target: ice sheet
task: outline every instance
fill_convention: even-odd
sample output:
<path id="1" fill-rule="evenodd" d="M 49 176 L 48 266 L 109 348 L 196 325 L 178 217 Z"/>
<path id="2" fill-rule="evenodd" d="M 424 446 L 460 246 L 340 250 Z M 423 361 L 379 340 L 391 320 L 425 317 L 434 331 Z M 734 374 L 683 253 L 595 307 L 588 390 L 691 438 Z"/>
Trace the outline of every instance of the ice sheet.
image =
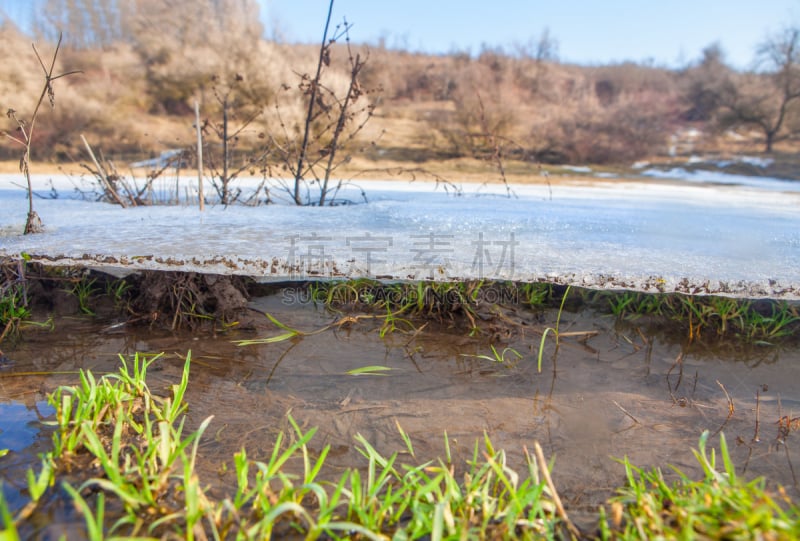
<path id="1" fill-rule="evenodd" d="M 18 177 L 0 177 L 0 256 L 18 257 L 25 252 L 35 261 L 135 269 L 161 269 L 244 274 L 267 280 L 307 279 L 317 277 L 369 277 L 408 280 L 504 279 L 523 281 L 547 281 L 591 287 L 721 294 L 751 297 L 800 299 L 800 193 L 746 186 L 604 181 L 514 187 L 517 198 L 506 198 L 503 186 L 464 185 L 463 196 L 449 195 L 433 184 L 417 182 L 362 181 L 369 203 L 324 208 L 283 205 L 207 207 L 204 213 L 190 206 L 164 206 L 128 208 L 70 198 L 69 181 L 53 178 L 60 199 L 35 199 L 35 207 L 47 229 L 44 234 L 20 236 L 28 206 Z M 48 177 L 35 177 L 35 185 L 43 195 L 49 191 Z M 348 194 L 355 202 L 361 198 L 357 189 Z M 242 187 L 252 186 L 254 181 L 242 180 Z"/>

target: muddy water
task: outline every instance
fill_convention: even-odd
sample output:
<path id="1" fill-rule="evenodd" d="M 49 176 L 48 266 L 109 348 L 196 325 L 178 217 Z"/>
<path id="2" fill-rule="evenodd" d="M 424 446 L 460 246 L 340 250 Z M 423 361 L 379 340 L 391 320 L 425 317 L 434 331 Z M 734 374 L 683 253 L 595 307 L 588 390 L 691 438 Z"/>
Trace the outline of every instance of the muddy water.
<path id="1" fill-rule="evenodd" d="M 768 347 L 737 351 L 731 347 L 686 347 L 681 341 L 645 335 L 633 325 L 620 329 L 611 317 L 585 311 L 563 313 L 560 332 L 597 331 L 593 336 L 563 336 L 557 353 L 549 337 L 541 374 L 536 371 L 536 356 L 543 329 L 555 324 L 556 312 L 538 314 L 520 307 L 508 310 L 508 334 L 493 338 L 498 350 L 513 348 L 524 356 L 518 360 L 508 351 L 502 364 L 477 357 L 491 353 L 488 337 L 470 338 L 464 329 L 431 322 L 421 333 L 394 332 L 381 339 L 376 319 L 352 321 L 317 334 L 278 343 L 238 347 L 232 341 L 281 334 L 266 318 L 257 318 L 253 327 L 214 334 L 179 335 L 77 318 L 56 321 L 56 332 L 26 331 L 24 340 L 4 352 L 13 362 L 0 366 L 0 448 L 12 449 L 0 462 L 0 475 L 13 508 L 23 503 L 24 468 L 37 462 L 36 453 L 47 447 L 49 436 L 38 422 L 53 412 L 43 400 L 57 385 L 77 382 L 76 370 L 115 371 L 119 365 L 117 353 L 166 352 L 149 373 L 151 389 L 160 390 L 177 381 L 188 350 L 193 360 L 187 397 L 191 425 L 196 426 L 210 414 L 215 417 L 201 447 L 203 478 L 221 494 L 230 488 L 233 454 L 244 447 L 250 458 L 267 461 L 276 433 L 289 430 L 287 411 L 304 427 L 320 427 L 311 445 L 313 453 L 332 445 L 326 464 L 331 477 L 346 467 L 362 463 L 352 440 L 358 432 L 386 455 L 405 448 L 395 425 L 399 423 L 411 437 L 418 461 L 444 456 L 443 434 L 447 431 L 455 460 L 469 460 L 475 441 L 486 433 L 496 447 L 507 449 L 513 467 L 522 468 L 524 447 L 538 440 L 548 456 L 555 456 L 554 480 L 573 514 L 586 517 L 624 481 L 623 467 L 612 458 L 626 456 L 641 467 L 672 465 L 699 476 L 691 450 L 703 430 L 725 431 L 739 472 L 749 476 L 762 475 L 798 494 L 793 469 L 800 468 L 798 433 L 790 433 L 785 445 L 777 442 L 779 417 L 800 415 L 800 351 Z M 302 303 L 286 304 L 284 295 L 259 298 L 252 305 L 294 328 L 311 332 L 337 321 L 341 317 Z M 372 364 L 390 367 L 386 375 L 351 375 L 346 372 Z"/>

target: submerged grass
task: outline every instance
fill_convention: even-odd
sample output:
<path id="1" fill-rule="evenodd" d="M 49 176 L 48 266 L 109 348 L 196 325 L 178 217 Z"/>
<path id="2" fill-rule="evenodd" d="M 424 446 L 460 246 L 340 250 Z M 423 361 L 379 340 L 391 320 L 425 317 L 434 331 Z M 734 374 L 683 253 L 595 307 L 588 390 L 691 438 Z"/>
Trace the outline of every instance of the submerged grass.
<path id="1" fill-rule="evenodd" d="M 681 332 L 691 342 L 703 339 L 712 340 L 734 340 L 742 344 L 773 345 L 780 341 L 797 337 L 800 330 L 800 308 L 797 304 L 784 301 L 739 299 L 712 295 L 700 296 L 677 294 L 652 294 L 630 291 L 621 292 L 602 291 L 586 293 L 585 297 L 589 305 L 600 310 L 606 309 L 621 322 L 633 322 L 647 318 L 654 325 L 669 324 Z"/>
<path id="2" fill-rule="evenodd" d="M 546 309 L 566 310 L 591 309 L 599 313 L 612 315 L 621 323 L 656 328 L 692 342 L 726 341 L 741 345 L 772 345 L 796 339 L 800 334 L 800 304 L 783 301 L 741 299 L 717 296 L 591 290 L 542 282 L 527 283 L 479 280 L 452 282 L 431 281 L 409 282 L 385 282 L 369 279 L 308 282 L 298 297 L 341 315 L 359 312 L 363 314 L 340 319 L 340 324 L 361 319 L 379 320 L 381 337 L 394 332 L 417 332 L 426 321 L 436 321 L 457 327 L 471 336 L 482 335 L 494 336 L 516 323 L 503 318 L 502 308 L 529 309 L 539 316 Z M 24 261 L 0 261 L 0 338 L 16 335 L 21 328 L 32 323 L 32 304 L 54 304 L 53 290 L 65 291 L 75 298 L 82 313 L 92 315 L 100 308 L 112 306 L 131 321 L 166 326 L 174 330 L 199 328 L 209 324 L 223 331 L 238 324 L 237 317 L 245 312 L 252 284 L 235 278 L 182 272 L 144 272 L 139 279 L 122 279 L 74 268 L 50 268 Z M 291 328 L 270 340 L 281 341 L 304 334 Z M 541 332 L 555 337 L 557 324 L 542 326 Z M 40 325 L 52 325 L 51 319 Z"/>
<path id="3" fill-rule="evenodd" d="M 1 291 L 0 300 L 0 327 L 2 327 L 2 331 L 0 331 L 0 343 L 7 336 L 16 334 L 21 324 L 30 317 L 30 310 L 27 304 L 23 289 L 20 284 L 6 284 Z"/>
<path id="4" fill-rule="evenodd" d="M 475 318 L 477 310 L 488 290 L 483 281 L 446 282 L 384 283 L 371 280 L 357 280 L 353 281 L 321 282 L 310 284 L 309 289 L 313 300 L 332 310 L 355 309 L 365 309 L 386 312 L 387 330 L 395 330 L 399 321 L 408 322 L 399 316 L 450 319 L 459 316 L 465 317 L 472 324 L 472 329 L 476 328 Z M 499 286 L 493 286 L 493 295 L 500 296 L 503 292 Z"/>
<path id="5" fill-rule="evenodd" d="M 96 379 L 89 370 L 81 373 L 79 385 L 60 388 L 49 397 L 57 412 L 53 451 L 43 456 L 40 469 L 28 472 L 28 505 L 14 515 L 0 496 L 0 540 L 15 540 L 35 535 L 35 517 L 57 491 L 67 498 L 84 521 L 86 538 L 99 540 L 115 538 L 264 539 L 290 536 L 318 539 L 619 539 L 684 538 L 728 539 L 739 538 L 794 539 L 800 536 L 800 511 L 780 488 L 776 495 L 767 491 L 763 479 L 744 481 L 736 475 L 724 436 L 720 436 L 720 463 L 714 450 L 708 453 L 708 432 L 702 435 L 695 455 L 705 474 L 698 482 L 674 468 L 678 479 L 669 485 L 660 470 L 645 471 L 622 459 L 629 481 L 600 511 L 596 530 L 582 532 L 571 522 L 560 499 L 540 446 L 535 442 L 533 455 L 525 449 L 524 471 L 515 471 L 508 463 L 505 452 L 494 447 L 488 434 L 475 443 L 470 459 L 463 464 L 453 463 L 448 435 L 444 435 L 444 458 L 420 463 L 416 458 L 411 435 L 396 425 L 405 448 L 386 456 L 359 433 L 354 440 L 365 463 L 326 480 L 325 462 L 331 447 L 312 453 L 309 445 L 317 429 L 304 430 L 289 414 L 290 432 L 278 434 L 267 462 L 250 460 L 244 448 L 234 456 L 236 492 L 219 500 L 212 498 L 196 467 L 199 443 L 213 419 L 209 417 L 187 435 L 184 394 L 188 385 L 191 354 L 187 356 L 181 379 L 166 398 L 154 395 L 147 382 L 147 369 L 162 357 L 134 355 L 130 360 L 122 357 L 119 372 Z M 400 461 L 401 456 L 411 456 L 412 462 Z"/>
<path id="6" fill-rule="evenodd" d="M 694 344 L 732 343 L 733 347 L 772 346 L 797 339 L 800 335 L 800 305 L 766 300 L 757 301 L 710 296 L 690 296 L 678 294 L 647 294 L 639 292 L 600 291 L 538 283 L 523 284 L 510 282 L 444 282 L 386 283 L 361 279 L 352 281 L 313 282 L 307 285 L 307 299 L 338 315 L 334 322 L 311 331 L 302 331 L 288 327 L 270 314 L 264 314 L 281 332 L 273 336 L 236 341 L 241 346 L 275 343 L 317 334 L 361 321 L 380 321 L 378 332 L 382 338 L 393 332 L 409 332 L 412 340 L 419 335 L 431 319 L 461 329 L 470 336 L 482 335 L 490 338 L 489 353 L 463 355 L 486 361 L 512 364 L 523 357 L 519 352 L 503 343 L 516 332 L 521 336 L 531 332 L 539 334 L 537 369 L 541 373 L 548 336 L 555 341 L 554 362 L 562 338 L 571 337 L 586 341 L 599 331 L 563 331 L 561 325 L 564 312 L 586 309 L 615 316 L 619 325 L 633 324 L 639 333 L 647 326 L 668 340 L 676 339 L 688 347 Z M 555 320 L 550 326 L 544 322 L 545 308 L 557 308 Z M 520 306 L 533 309 L 533 315 L 520 310 Z"/>
<path id="7" fill-rule="evenodd" d="M 555 335 L 568 297 L 574 310 L 583 307 L 615 316 L 621 323 L 646 323 L 659 328 L 668 328 L 692 342 L 703 340 L 732 340 L 739 344 L 771 345 L 800 336 L 800 305 L 784 301 L 742 299 L 710 295 L 688 295 L 676 293 L 647 293 L 632 291 L 598 291 L 544 283 L 490 282 L 486 281 L 391 283 L 362 279 L 349 281 L 312 282 L 308 285 L 310 298 L 327 309 L 336 311 L 359 310 L 386 313 L 384 331 L 415 328 L 415 319 L 463 320 L 468 323 L 470 335 L 482 333 L 482 323 L 497 317 L 491 308 L 495 306 L 523 306 L 538 311 L 548 308 L 559 309 L 555 326 L 544 327 L 543 342 L 547 334 Z"/>
<path id="8" fill-rule="evenodd" d="M 564 306 L 569 295 L 570 287 L 568 286 L 563 296 L 559 309 L 555 325 L 555 327 L 546 327 L 542 335 L 537 358 L 537 368 L 538 372 L 541 372 L 542 368 L 543 353 L 545 348 L 545 344 L 548 333 L 553 333 L 555 340 L 557 349 L 559 345 L 560 334 L 559 329 Z"/>
<path id="9" fill-rule="evenodd" d="M 16 261 L 0 260 L 0 345 L 6 338 L 18 338 L 22 329 L 28 326 L 43 328 L 52 327 L 52 317 L 43 322 L 32 321 L 32 314 L 25 276 L 25 265 L 23 261 Z M 0 360 L 2 357 L 2 351 L 0 351 Z"/>

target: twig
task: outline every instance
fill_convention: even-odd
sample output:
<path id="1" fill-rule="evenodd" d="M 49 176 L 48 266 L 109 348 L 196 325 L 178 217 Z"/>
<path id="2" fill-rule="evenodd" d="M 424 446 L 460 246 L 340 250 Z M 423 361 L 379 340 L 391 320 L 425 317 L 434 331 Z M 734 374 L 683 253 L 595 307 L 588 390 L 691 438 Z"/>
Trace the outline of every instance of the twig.
<path id="1" fill-rule="evenodd" d="M 334 168 L 334 161 L 339 145 L 339 140 L 348 118 L 347 111 L 352 101 L 357 100 L 361 93 L 358 81 L 358 76 L 365 63 L 361 61 L 361 57 L 357 54 L 353 62 L 351 57 L 351 72 L 350 81 L 346 95 L 341 105 L 336 125 L 333 132 L 332 138 L 329 144 L 329 152 L 327 165 L 322 183 L 319 203 L 320 207 L 324 205 L 331 174 Z"/>
<path id="2" fill-rule="evenodd" d="M 591 331 L 568 331 L 559 333 L 559 337 L 582 337 L 586 339 L 599 335 L 599 331 L 593 330 Z"/>
<path id="3" fill-rule="evenodd" d="M 641 424 L 639 420 L 624 408 L 617 402 L 613 399 L 612 401 L 623 413 L 629 417 L 637 424 Z"/>
<path id="4" fill-rule="evenodd" d="M 329 57 L 326 52 L 328 46 L 327 41 L 328 31 L 332 15 L 334 0 L 330 0 L 318 61 L 316 74 L 314 78 L 311 82 L 308 111 L 306 116 L 303 140 L 299 152 L 297 168 L 295 172 L 294 187 L 294 200 L 297 205 L 301 205 L 302 201 L 300 195 L 300 185 L 303 175 L 303 164 L 306 157 L 314 112 L 314 106 L 316 101 L 321 75 L 323 63 L 329 62 Z"/>
<path id="5" fill-rule="evenodd" d="M 194 104 L 195 108 L 195 114 L 197 142 L 197 157 L 198 179 L 198 186 L 199 208 L 201 212 L 204 210 L 203 173 L 203 163 L 202 140 L 202 131 L 200 123 L 199 104 L 196 99 Z"/>
<path id="6" fill-rule="evenodd" d="M 127 206 L 108 180 L 106 171 L 100 164 L 86 139 L 82 133 L 80 136 L 92 160 L 97 168 L 97 175 L 100 180 L 103 187 L 122 208 L 127 208 Z"/>
<path id="7" fill-rule="evenodd" d="M 788 463 L 790 468 L 792 474 L 793 484 L 796 490 L 798 487 L 798 483 L 794 468 L 790 456 L 788 446 L 785 441 L 783 445 Z"/>
<path id="8" fill-rule="evenodd" d="M 754 443 L 760 443 L 759 431 L 759 427 L 760 419 L 759 421 L 760 413 L 760 393 L 757 389 L 756 398 L 756 414 L 754 434 L 751 441 Z"/>
<path id="9" fill-rule="evenodd" d="M 680 352 L 676 358 L 673 364 L 667 372 L 666 378 L 668 385 L 668 389 L 670 396 L 673 400 L 673 403 L 678 403 L 678 399 L 676 397 L 674 393 L 680 385 L 682 378 L 683 362 L 684 353 Z M 669 378 L 672 372 L 676 366 L 680 366 L 678 380 L 674 389 L 674 391 Z"/>
<path id="10" fill-rule="evenodd" d="M 730 396 L 722 383 L 718 380 L 715 382 L 720 386 L 724 393 L 728 402 L 728 414 L 725 420 L 722 424 L 712 435 L 712 437 L 720 432 L 727 424 L 732 417 L 735 411 L 734 405 L 732 400 Z"/>
<path id="11" fill-rule="evenodd" d="M 410 177 L 409 183 L 418 180 L 417 176 L 428 177 L 434 179 L 437 189 L 440 185 L 448 195 L 451 191 L 455 197 L 463 195 L 463 188 L 446 178 L 432 171 L 419 167 L 410 168 L 402 167 L 388 167 L 386 168 L 370 168 L 360 170 L 356 176 L 371 175 L 378 173 L 394 176 L 398 176 L 406 174 Z"/>
<path id="12" fill-rule="evenodd" d="M 482 131 L 484 136 L 487 137 L 493 152 L 492 159 L 494 161 L 501 179 L 507 191 L 507 197 L 511 198 L 512 195 L 517 196 L 510 187 L 506 175 L 503 159 L 502 148 L 498 140 L 495 130 L 490 127 L 485 112 L 485 108 L 480 93 L 476 92 L 478 100 L 480 116 L 479 117 Z"/>

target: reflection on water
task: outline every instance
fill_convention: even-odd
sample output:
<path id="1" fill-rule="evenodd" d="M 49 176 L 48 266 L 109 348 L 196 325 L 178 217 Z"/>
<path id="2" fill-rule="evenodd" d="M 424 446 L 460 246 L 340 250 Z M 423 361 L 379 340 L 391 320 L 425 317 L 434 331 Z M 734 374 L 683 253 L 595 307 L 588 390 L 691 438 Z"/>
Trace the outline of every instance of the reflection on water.
<path id="1" fill-rule="evenodd" d="M 55 333 L 32 331 L 7 354 L 16 362 L 0 374 L 0 444 L 14 451 L 0 461 L 0 476 L 10 492 L 19 491 L 24 468 L 37 461 L 34 449 L 48 443 L 37 421 L 53 412 L 41 400 L 58 385 L 77 382 L 76 369 L 90 369 L 99 374 L 118 369 L 118 353 L 165 352 L 149 372 L 151 389 L 159 392 L 178 380 L 186 353 L 192 351 L 191 379 L 186 398 L 193 427 L 212 414 L 214 419 L 201 448 L 204 482 L 215 484 L 220 492 L 230 485 L 232 455 L 243 447 L 254 460 L 267 460 L 277 432 L 288 429 L 286 415 L 289 411 L 301 426 L 320 428 L 310 448 L 318 453 L 328 443 L 333 448 L 326 463 L 333 473 L 362 461 L 352 447 L 354 435 L 363 434 L 379 451 L 388 454 L 405 448 L 397 430 L 398 422 L 411 437 L 419 461 L 443 455 L 443 432 L 448 432 L 454 459 L 469 459 L 475 440 L 488 433 L 496 447 L 507 449 L 513 467 L 521 466 L 523 449 L 537 439 L 555 460 L 554 479 L 574 511 L 588 510 L 624 482 L 624 471 L 611 457 L 627 457 L 642 468 L 670 463 L 689 472 L 697 472 L 691 451 L 703 430 L 725 431 L 739 472 L 767 476 L 770 482 L 795 487 L 791 464 L 800 463 L 792 432 L 785 446 L 777 441 L 780 417 L 800 415 L 800 351 L 763 347 L 743 353 L 729 349 L 687 349 L 662 337 L 644 335 L 634 326 L 616 329 L 613 319 L 585 311 L 563 314 L 561 331 L 598 331 L 589 338 L 563 337 L 557 355 L 549 338 L 541 374 L 535 369 L 541 331 L 556 314 L 538 315 L 520 308 L 508 338 L 495 340 L 498 349 L 513 348 L 523 359 L 499 363 L 478 356 L 491 354 L 488 338 L 471 338 L 461 330 L 432 322 L 420 334 L 396 332 L 380 338 L 377 320 L 355 320 L 321 333 L 270 344 L 236 347 L 233 340 L 281 334 L 266 318 L 257 321 L 255 329 L 190 336 L 139 329 L 121 330 L 79 318 L 57 322 Z M 254 306 L 293 328 L 310 331 L 329 325 L 340 317 L 307 305 L 283 305 L 278 295 L 255 300 Z M 375 365 L 389 367 L 384 375 L 349 375 L 350 370 Z"/>
<path id="2" fill-rule="evenodd" d="M 8 450 L 7 454 L 0 458 L 0 480 L 2 484 L 3 497 L 14 512 L 25 504 L 23 492 L 26 486 L 25 471 L 31 466 L 37 463 L 37 454 L 43 451 L 43 446 L 51 432 L 41 424 L 43 420 L 54 414 L 54 410 L 46 401 L 38 400 L 28 404 L 14 400 L 7 402 L 0 402 L 0 450 Z M 3 395 L 0 399 L 8 399 Z"/>
<path id="3" fill-rule="evenodd" d="M 45 401 L 36 402 L 32 408 L 15 401 L 8 403 L 0 403 L 0 419 L 3 419 L 0 435 L 0 449 L 6 449 L 12 452 L 20 452 L 30 446 L 36 439 L 41 428 L 39 421 L 54 413 L 54 409 Z"/>

